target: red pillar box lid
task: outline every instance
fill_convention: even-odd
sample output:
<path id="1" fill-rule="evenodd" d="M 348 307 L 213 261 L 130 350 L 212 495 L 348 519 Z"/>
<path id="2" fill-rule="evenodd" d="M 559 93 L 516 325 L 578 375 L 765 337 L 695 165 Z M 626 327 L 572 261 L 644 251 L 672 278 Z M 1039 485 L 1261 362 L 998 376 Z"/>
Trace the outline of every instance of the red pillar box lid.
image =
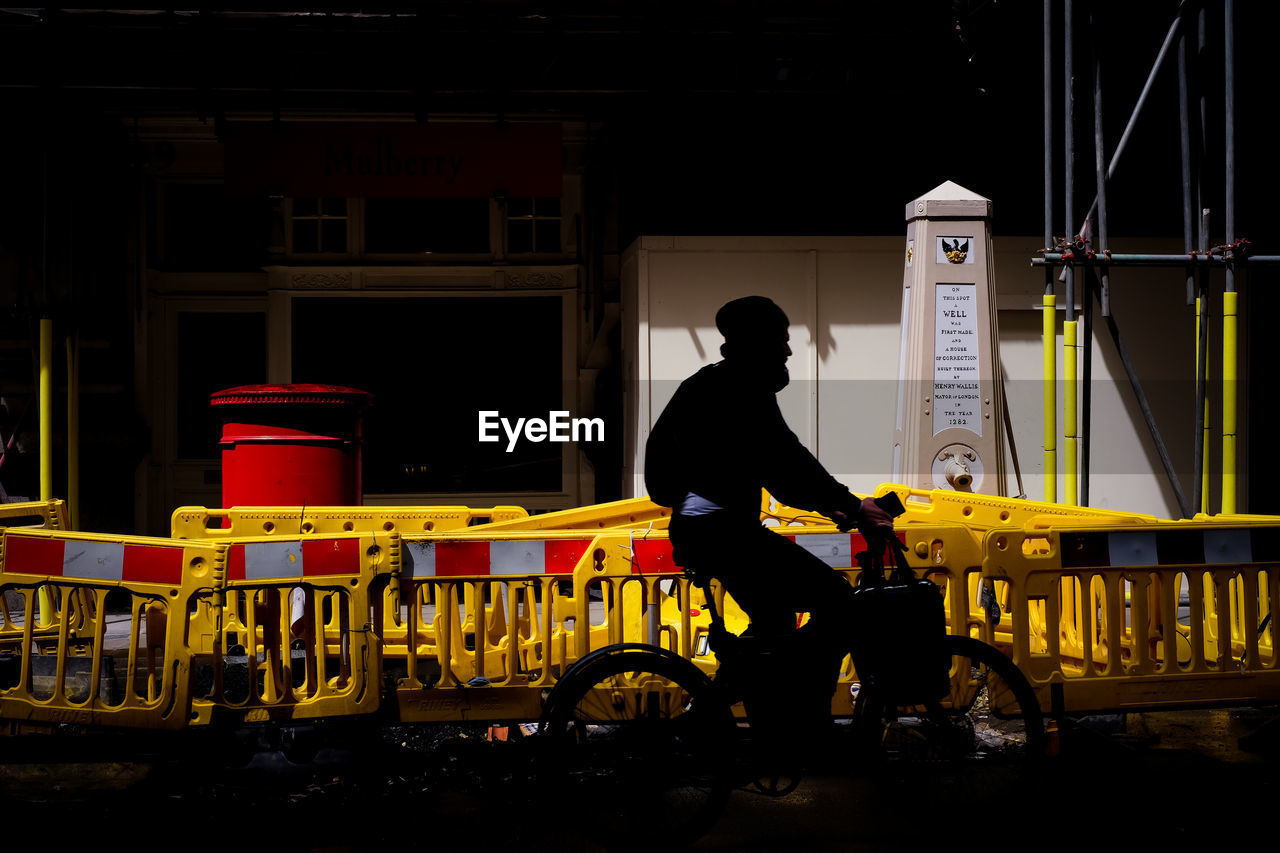
<path id="1" fill-rule="evenodd" d="M 303 384 L 275 384 L 238 386 L 211 394 L 211 405 L 216 407 L 223 406 L 319 406 L 349 408 L 360 412 L 371 404 L 373 395 L 368 392 L 344 386 L 301 383 Z"/>
<path id="2" fill-rule="evenodd" d="M 222 444 L 264 435 L 264 431 L 276 435 L 325 435 L 350 438 L 357 436 L 362 413 L 372 404 L 373 395 L 365 391 L 344 386 L 313 384 L 242 385 L 213 393 L 210 399 L 211 406 L 220 414 L 224 424 Z"/>
<path id="3" fill-rule="evenodd" d="M 360 453 L 362 412 L 372 403 L 371 393 L 342 386 L 308 384 L 239 386 L 211 394 L 211 405 L 222 419 L 223 506 L 288 505 L 355 505 L 361 502 L 361 469 Z"/>

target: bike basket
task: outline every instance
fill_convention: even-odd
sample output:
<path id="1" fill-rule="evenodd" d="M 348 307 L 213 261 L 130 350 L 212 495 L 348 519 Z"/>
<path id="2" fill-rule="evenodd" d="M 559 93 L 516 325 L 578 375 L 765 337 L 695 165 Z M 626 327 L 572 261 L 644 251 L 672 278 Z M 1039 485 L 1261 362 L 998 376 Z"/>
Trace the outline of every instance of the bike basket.
<path id="1" fill-rule="evenodd" d="M 900 542 L 892 538 L 896 566 L 892 579 L 885 581 L 883 562 L 869 547 L 860 584 L 853 592 L 854 641 L 853 646 L 854 664 L 861 679 L 876 684 L 889 703 L 901 705 L 922 704 L 939 700 L 949 692 L 951 659 L 946 646 L 946 627 L 942 589 L 928 579 L 915 578 L 900 550 Z"/>

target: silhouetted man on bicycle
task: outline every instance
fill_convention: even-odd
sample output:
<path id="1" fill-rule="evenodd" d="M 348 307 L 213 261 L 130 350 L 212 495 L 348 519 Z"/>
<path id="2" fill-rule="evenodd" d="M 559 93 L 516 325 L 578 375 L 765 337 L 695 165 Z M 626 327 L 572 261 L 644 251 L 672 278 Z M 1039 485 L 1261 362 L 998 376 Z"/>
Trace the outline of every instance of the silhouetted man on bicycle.
<path id="1" fill-rule="evenodd" d="M 827 721 L 840 663 L 852 641 L 850 622 L 851 589 L 844 576 L 789 539 L 761 526 L 761 487 L 786 504 L 823 513 L 844 530 L 856 525 L 868 533 L 892 528 L 892 518 L 869 498 L 860 501 L 826 471 L 786 424 L 774 396 L 790 382 L 785 360 L 791 355 L 787 315 L 772 301 L 759 295 L 732 300 L 717 312 L 715 324 L 726 340 L 720 349 L 724 360 L 703 368 L 683 382 L 651 431 L 646 448 L 645 479 L 653 501 L 674 508 L 669 530 L 676 563 L 693 571 L 698 582 L 716 576 L 751 619 L 752 631 L 758 637 L 781 638 L 795 631 L 796 613 L 808 611 L 815 659 L 796 662 L 792 674 L 809 676 L 816 696 L 804 716 Z"/>

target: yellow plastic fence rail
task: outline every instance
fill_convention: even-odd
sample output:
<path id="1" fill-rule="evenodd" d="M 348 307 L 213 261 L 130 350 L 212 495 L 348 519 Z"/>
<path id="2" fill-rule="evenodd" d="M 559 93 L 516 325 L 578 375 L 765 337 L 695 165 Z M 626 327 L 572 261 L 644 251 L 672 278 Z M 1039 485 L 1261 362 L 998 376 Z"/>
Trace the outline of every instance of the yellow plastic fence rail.
<path id="1" fill-rule="evenodd" d="M 1276 654 L 1274 615 L 1280 606 L 1280 518 L 1266 523 L 1171 523 L 1119 529 L 1110 525 L 988 531 L 984 541 L 984 576 L 1002 581 L 1007 590 L 1012 628 L 1012 658 L 1031 680 L 1046 708 L 1056 704 L 1068 711 L 1169 707 L 1280 699 L 1280 656 Z"/>
<path id="2" fill-rule="evenodd" d="M 293 720 L 372 713 L 380 706 L 381 664 L 378 639 L 372 621 L 379 586 L 398 571 L 400 546 L 398 533 L 368 531 L 360 533 L 323 533 L 292 538 L 272 537 L 242 538 L 219 542 L 226 558 L 191 601 L 188 631 L 193 654 L 192 724 L 203 724 L 228 716 L 243 722 Z"/>
<path id="3" fill-rule="evenodd" d="M 65 528 L 64 520 L 67 516 L 65 501 L 58 499 L 53 500 L 10 503 L 0 503 L 0 528 L 21 527 L 39 527 L 44 529 L 59 530 Z"/>
<path id="4" fill-rule="evenodd" d="M 875 489 L 876 498 L 892 492 L 897 493 L 907 512 L 898 520 L 899 524 L 917 522 L 957 522 L 978 530 L 1000 527 L 1020 527 L 1029 523 L 1061 523 L 1071 521 L 1095 525 L 1152 523 L 1158 520 L 1155 516 L 1126 512 L 948 490 L 921 490 L 895 484 L 882 484 Z"/>
<path id="5" fill-rule="evenodd" d="M 190 506 L 177 508 L 171 516 L 171 536 L 181 539 L 268 536 L 296 536 L 324 533 L 398 530 L 403 533 L 451 530 L 481 523 L 517 521 L 528 517 L 527 511 L 518 506 L 497 506 L 489 508 L 471 508 L 459 506 L 398 507 L 387 506 L 325 507 L 239 507 L 223 509 Z"/>
<path id="6" fill-rule="evenodd" d="M 1017 527 L 1036 521 L 1052 523 L 1073 519 L 1095 524 L 1131 524 L 1156 522 L 1158 518 L 1148 515 L 1112 510 L 1100 509 L 941 489 L 930 490 L 914 489 L 900 484 L 880 484 L 873 493 L 876 498 L 895 492 L 906 508 L 906 514 L 898 520 L 899 524 L 922 522 L 961 523 L 978 531 L 1003 526 Z M 766 493 L 762 507 L 762 518 L 767 525 L 788 527 L 831 526 L 830 520 L 813 511 L 799 509 L 780 503 Z"/>
<path id="7" fill-rule="evenodd" d="M 9 528 L 0 537 L 0 587 L 6 595 L 0 635 L 0 718 L 12 721 L 177 729 L 188 723 L 191 654 L 185 641 L 187 603 L 205 574 L 220 562 L 219 549 L 212 544 L 140 537 L 123 537 Z M 43 595 L 53 605 L 42 615 L 39 601 Z"/>
<path id="8" fill-rule="evenodd" d="M 492 522 L 484 528 L 490 533 L 513 532 L 524 530 L 591 530 L 611 528 L 642 528 L 665 529 L 671 513 L 671 509 L 655 504 L 646 497 L 641 497 L 580 507 L 567 510 L 544 513 L 511 520 L 504 520 L 495 515 Z"/>

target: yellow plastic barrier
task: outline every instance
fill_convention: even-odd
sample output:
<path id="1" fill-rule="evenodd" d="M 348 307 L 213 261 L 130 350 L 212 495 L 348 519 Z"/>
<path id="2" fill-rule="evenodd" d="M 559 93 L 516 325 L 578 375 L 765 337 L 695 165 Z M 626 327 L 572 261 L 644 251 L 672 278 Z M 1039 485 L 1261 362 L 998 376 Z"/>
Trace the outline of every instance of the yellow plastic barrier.
<path id="1" fill-rule="evenodd" d="M 177 508 L 171 516 L 171 537 L 181 539 L 249 537 L 256 536 L 300 536 L 310 534 L 398 530 L 403 534 L 450 530 L 491 522 L 516 522 L 529 516 L 522 507 L 508 506 L 476 509 L 460 506 L 405 507 L 377 506 L 341 507 L 241 507 L 222 509 L 189 506 Z"/>
<path id="2" fill-rule="evenodd" d="M 1229 579 L 1225 596 L 1218 596 L 1214 591 L 1212 578 L 1205 574 L 1200 580 L 1199 599 L 1204 607 L 1195 627 L 1210 658 L 1217 658 L 1221 626 L 1226 625 L 1229 648 L 1237 655 L 1243 653 L 1247 642 L 1246 586 L 1238 579 Z M 1089 613 L 1102 613 L 1101 620 L 1105 626 L 1106 612 L 1103 602 L 1107 593 L 1100 577 L 1085 585 L 1078 579 L 1063 582 L 1061 590 L 1061 653 L 1071 659 L 1080 660 L 1086 655 L 1081 636 L 1083 617 Z M 1146 529 L 1155 533 L 1165 542 L 1183 538 L 1194 541 L 1192 548 L 1199 548 L 1198 540 L 1204 531 L 1220 537 L 1229 535 L 1233 523 L 1264 527 L 1280 523 L 1275 516 L 1207 516 L 1201 514 L 1190 520 L 1153 520 Z M 1257 598 L 1260 607 L 1259 620 L 1265 624 L 1270 611 L 1271 581 L 1264 572 L 1258 578 Z M 1170 593 L 1180 602 L 1189 600 L 1191 579 L 1183 575 Z M 1039 636 L 1047 630 L 1043 609 L 1032 609 L 1031 614 L 1033 628 Z M 1030 551 L 1047 553 L 1048 539 L 1034 535 L 1025 547 Z M 1192 625 L 1179 623 L 1180 643 L 1190 644 Z M 1264 633 L 1259 639 L 1263 653 L 1268 653 L 1271 646 L 1269 635 Z M 1220 597 L 1226 608 L 1226 620 L 1220 620 L 1218 610 Z M 1149 591 L 1150 606 L 1156 607 L 1159 591 Z M 1038 519 L 1032 528 L 1045 529 L 1049 526 L 1044 519 Z M 1126 603 L 1131 604 L 1132 588 L 1123 588 Z M 1101 651 L 1094 645 L 1089 652 L 1100 661 Z M 1074 524 L 1061 524 L 1055 529 L 1068 531 Z M 1168 553 L 1176 550 L 1167 544 L 1163 549 Z M 997 580 L 997 588 L 1004 586 Z"/>
<path id="3" fill-rule="evenodd" d="M 185 643 L 185 620 L 186 606 L 202 574 L 220 562 L 219 548 L 211 544 L 139 537 L 119 537 L 10 528 L 0 538 L 0 585 L 8 601 L 17 600 L 16 614 L 6 605 L 0 633 L 0 657 L 4 662 L 0 683 L 0 717 L 14 721 L 178 729 L 188 723 L 191 654 Z M 43 594 L 52 603 L 52 612 L 42 619 L 39 600 Z"/>
<path id="4" fill-rule="evenodd" d="M 189 634 L 194 653 L 192 724 L 210 723 L 219 715 L 232 715 L 246 722 L 278 721 L 372 713 L 380 706 L 381 660 L 378 640 L 371 621 L 379 592 L 374 588 L 398 570 L 399 536 L 393 532 L 319 534 L 288 539 L 277 537 L 240 538 L 219 543 L 226 558 L 192 600 Z"/>
<path id="5" fill-rule="evenodd" d="M 998 527 L 1020 527 L 1027 524 L 1076 522 L 1095 525 L 1152 523 L 1158 520 L 1155 516 L 1111 510 L 939 489 L 921 490 L 895 484 L 881 484 L 875 491 L 876 498 L 894 491 L 907 509 L 905 515 L 898 519 L 898 524 L 918 522 L 955 522 L 980 531 Z"/>
<path id="6" fill-rule="evenodd" d="M 68 525 L 63 522 L 67 519 L 66 503 L 58 498 L 43 501 L 23 502 L 0 504 L 0 529 L 11 527 L 30 527 L 55 530 L 66 529 Z M 38 612 L 42 623 L 51 624 L 56 617 L 52 602 L 46 590 L 37 594 Z"/>
<path id="7" fill-rule="evenodd" d="M 0 543 L 0 586 L 16 604 L 0 622 L 0 718 L 159 728 L 232 721 L 267 722 L 371 714 L 384 704 L 404 722 L 537 719 L 545 692 L 570 665 L 591 651 L 618 642 L 646 642 L 669 649 L 712 672 L 707 604 L 673 563 L 666 528 L 669 511 L 642 499 L 529 517 L 516 507 L 182 509 L 174 514 L 174 539 L 109 537 L 9 527 Z M 1239 516 L 1174 522 L 1138 515 L 951 492 L 916 492 L 887 484 L 908 506 L 897 527 L 913 569 L 942 587 L 950 633 L 971 635 L 1006 650 L 1031 678 L 1043 704 L 1073 711 L 1149 708 L 1273 698 L 1280 693 L 1280 669 L 1270 617 L 1279 607 L 1280 519 Z M 804 514 L 775 529 L 856 582 L 855 554 L 866 546 L 857 533 L 841 533 L 820 517 Z M 716 587 L 731 630 L 745 628 L 746 616 Z M 849 690 L 836 690 L 833 711 L 850 713 Z M 43 505 L 38 523 L 56 524 L 57 507 Z M 846 684 L 857 677 L 847 658 L 840 678 Z"/>
<path id="8" fill-rule="evenodd" d="M 38 527 L 43 529 L 58 530 L 66 529 L 63 521 L 66 517 L 66 502 L 57 498 L 52 500 L 11 503 L 0 503 L 0 528 L 21 527 Z"/>
<path id="9" fill-rule="evenodd" d="M 1164 707 L 1280 699 L 1280 657 L 1276 653 L 1273 615 L 1280 606 L 1276 575 L 1280 570 L 1280 526 L 1272 524 L 1171 523 L 1124 529 L 1094 526 L 989 531 L 985 536 L 983 574 L 1007 583 L 1012 613 L 1012 657 L 1038 690 L 1044 708 L 1055 704 L 1067 711 Z M 1186 615 L 1179 620 L 1179 601 L 1186 595 Z M 1234 635 L 1239 641 L 1224 643 L 1215 639 Z"/>
<path id="10" fill-rule="evenodd" d="M 671 509 L 655 504 L 646 497 L 641 497 L 540 514 L 509 520 L 500 519 L 495 513 L 492 522 L 483 527 L 490 534 L 524 531 L 547 530 L 588 530 L 640 528 L 665 529 L 671 513 Z"/>
<path id="11" fill-rule="evenodd" d="M 495 534 L 481 527 L 435 537 L 406 537 L 399 584 L 404 604 L 395 608 L 399 623 L 383 631 L 384 666 L 395 675 L 401 720 L 506 719 L 537 715 L 540 694 L 567 666 L 594 649 L 618 642 L 646 642 L 674 651 L 710 673 L 717 666 L 708 644 L 709 617 L 702 590 L 692 587 L 672 561 L 666 530 L 526 531 Z M 962 525 L 920 525 L 903 532 L 918 571 L 942 585 L 956 632 L 984 633 L 986 612 L 970 596 L 970 582 L 982 569 L 978 540 Z M 855 554 L 866 547 L 861 535 L 812 526 L 777 530 L 856 581 Z M 748 620 L 718 586 L 716 593 L 731 630 L 742 631 Z M 833 711 L 852 713 L 848 689 L 835 692 Z M 846 683 L 857 677 L 847 658 L 842 677 Z"/>
<path id="12" fill-rule="evenodd" d="M 396 607 L 396 632 L 384 631 L 384 653 L 389 671 L 398 674 L 396 693 L 401 720 L 512 719 L 535 718 L 540 714 L 541 694 L 569 664 L 596 648 L 616 642 L 651 642 L 692 655 L 692 644 L 678 630 L 664 630 L 660 616 L 667 594 L 659 587 L 663 580 L 682 588 L 688 601 L 687 584 L 672 561 L 665 532 L 561 530 L 492 533 L 486 526 L 435 537 L 405 537 L 399 587 L 403 604 Z"/>

